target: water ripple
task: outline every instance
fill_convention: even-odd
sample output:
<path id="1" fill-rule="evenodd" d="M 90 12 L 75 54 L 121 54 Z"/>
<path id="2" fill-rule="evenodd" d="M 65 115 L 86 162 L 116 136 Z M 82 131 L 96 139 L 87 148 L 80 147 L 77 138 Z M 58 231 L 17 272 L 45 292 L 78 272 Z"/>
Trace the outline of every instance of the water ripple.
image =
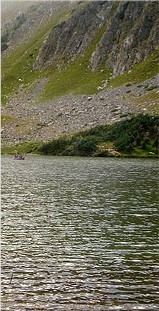
<path id="1" fill-rule="evenodd" d="M 1 193 L 2 211 L 2 311 L 47 310 L 77 311 L 142 310 L 159 310 L 158 299 L 158 230 L 157 226 L 158 208 L 158 170 L 157 161 L 153 160 L 65 158 L 28 156 L 27 161 L 14 161 L 5 155 L 2 159 L 2 189 Z"/>

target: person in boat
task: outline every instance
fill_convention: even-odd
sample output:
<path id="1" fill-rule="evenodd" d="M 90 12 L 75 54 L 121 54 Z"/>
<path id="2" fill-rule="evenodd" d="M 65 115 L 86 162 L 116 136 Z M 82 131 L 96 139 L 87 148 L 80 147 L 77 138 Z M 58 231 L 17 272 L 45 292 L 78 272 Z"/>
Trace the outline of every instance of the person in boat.
<path id="1" fill-rule="evenodd" d="M 17 159 L 23 159 L 25 157 L 21 156 L 23 155 L 15 154 L 14 158 Z"/>

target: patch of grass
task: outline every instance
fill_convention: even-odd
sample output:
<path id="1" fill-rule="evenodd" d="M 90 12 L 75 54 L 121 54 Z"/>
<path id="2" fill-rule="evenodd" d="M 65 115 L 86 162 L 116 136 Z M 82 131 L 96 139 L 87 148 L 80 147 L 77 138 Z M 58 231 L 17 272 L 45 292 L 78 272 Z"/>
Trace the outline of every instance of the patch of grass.
<path id="1" fill-rule="evenodd" d="M 102 142 L 99 142 L 98 147 L 102 149 L 108 149 L 115 148 L 115 147 L 112 141 L 106 141 Z"/>
<path id="2" fill-rule="evenodd" d="M 114 1 L 110 14 L 110 16 L 113 16 L 117 9 L 119 5 L 119 1 Z"/>
<path id="3" fill-rule="evenodd" d="M 41 96 L 41 99 L 44 100 L 50 99 L 67 94 L 71 93 L 76 94 L 93 94 L 98 92 L 98 86 L 101 85 L 102 81 L 107 78 L 110 74 L 110 72 L 105 70 L 106 71 L 91 72 L 88 68 L 83 65 L 82 60 L 78 59 L 78 61 L 76 61 L 65 69 L 60 72 L 53 72 L 53 73 L 50 78 L 49 81 L 45 87 L 44 91 Z"/>
<path id="4" fill-rule="evenodd" d="M 154 91 L 150 91 L 146 94 L 139 96 L 141 97 L 136 98 L 130 95 L 126 97 L 130 100 L 128 101 L 130 101 L 134 103 L 139 106 L 144 106 L 151 115 L 158 115 L 159 109 L 159 93 L 157 91 L 153 90 Z"/>
<path id="5" fill-rule="evenodd" d="M 139 97 L 133 100 L 137 103 L 142 103 L 146 101 L 150 103 L 153 102 L 157 103 L 155 104 L 159 103 L 159 93 L 157 93 L 156 91 L 152 91 Z"/>
<path id="6" fill-rule="evenodd" d="M 93 73 L 89 68 L 89 59 L 97 44 L 105 31 L 105 27 L 102 27 L 97 33 L 89 47 L 83 56 L 79 56 L 73 63 L 69 64 L 63 68 L 60 72 L 55 69 L 55 66 L 53 66 L 49 73 L 48 71 L 49 80 L 41 96 L 41 100 L 45 100 L 57 97 L 57 96 L 61 96 L 67 93 L 82 94 L 93 94 L 98 92 L 98 86 L 102 84 L 102 81 L 107 79 L 110 75 L 111 71 L 104 68 L 102 65 L 99 70 Z"/>
<path id="7" fill-rule="evenodd" d="M 159 71 L 159 49 L 157 49 L 153 54 L 144 61 L 140 63 L 135 65 L 130 72 L 126 72 L 117 77 L 110 81 L 109 86 L 108 84 L 107 89 L 111 87 L 116 87 L 127 84 L 127 83 L 131 82 L 136 83 L 140 83 L 155 76 Z"/>
<path id="8" fill-rule="evenodd" d="M 8 115 L 1 115 L 1 125 L 2 127 L 7 124 L 12 122 L 15 121 L 15 118 L 12 117 Z"/>
<path id="9" fill-rule="evenodd" d="M 143 150 L 142 148 L 138 147 L 136 147 L 132 153 L 132 156 L 140 158 L 144 158 L 148 157 L 152 158 L 155 157 L 156 159 L 156 150 L 153 148 L 149 148 L 149 150 Z"/>
<path id="10" fill-rule="evenodd" d="M 40 143 L 36 142 L 24 142 L 24 143 L 16 145 L 9 145 L 11 146 L 2 145 L 1 149 L 1 153 L 4 154 L 13 154 L 18 153 L 20 154 L 35 153 L 33 152 L 37 153 L 37 149 L 40 145 Z"/>
<path id="11" fill-rule="evenodd" d="M 115 147 L 112 141 L 101 141 L 103 142 L 98 142 L 97 144 L 97 148 L 95 153 L 94 156 L 101 157 L 110 156 L 112 153 L 113 152 L 115 151 Z"/>

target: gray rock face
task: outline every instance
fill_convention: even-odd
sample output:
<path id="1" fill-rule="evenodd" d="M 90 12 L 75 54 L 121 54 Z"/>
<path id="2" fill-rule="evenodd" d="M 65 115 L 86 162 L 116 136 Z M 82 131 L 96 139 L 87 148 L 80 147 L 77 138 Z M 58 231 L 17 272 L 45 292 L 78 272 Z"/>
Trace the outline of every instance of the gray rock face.
<path id="1" fill-rule="evenodd" d="M 44 42 L 34 66 L 35 70 L 44 66 L 50 66 L 54 61 L 64 63 L 72 61 L 79 55 L 83 55 L 101 27 L 105 27 L 102 37 L 98 41 L 90 58 L 90 67 L 92 71 L 97 70 L 104 61 L 105 66 L 112 68 L 114 75 L 118 75 L 125 71 L 129 70 L 133 65 L 144 60 L 159 46 L 159 2 L 149 1 L 113 1 L 97 1 L 95 2 L 91 2 L 85 7 L 81 9 L 77 9 L 73 11 L 71 16 L 69 19 L 54 27 L 46 41 Z"/>
<path id="2" fill-rule="evenodd" d="M 114 2 L 93 2 L 88 5 L 82 9 L 74 9 L 71 16 L 68 20 L 61 23 L 54 27 L 52 31 L 47 39 L 44 43 L 35 64 L 34 68 L 39 68 L 51 65 L 53 61 L 59 60 L 64 62 L 73 61 L 78 55 L 82 55 L 86 50 L 94 37 L 97 31 L 103 26 L 111 11 L 112 6 Z"/>
<path id="3" fill-rule="evenodd" d="M 158 47 L 159 43 L 159 2 L 148 2 L 136 1 L 134 2 L 121 2 L 116 12 L 108 24 L 107 30 L 103 36 L 100 42 L 91 58 L 91 65 L 93 70 L 96 70 L 103 60 L 102 57 L 104 50 L 104 55 L 107 59 L 105 63 L 109 67 L 113 68 L 114 75 L 118 75 L 125 71 L 127 71 L 135 64 L 140 62 L 144 60 Z"/>

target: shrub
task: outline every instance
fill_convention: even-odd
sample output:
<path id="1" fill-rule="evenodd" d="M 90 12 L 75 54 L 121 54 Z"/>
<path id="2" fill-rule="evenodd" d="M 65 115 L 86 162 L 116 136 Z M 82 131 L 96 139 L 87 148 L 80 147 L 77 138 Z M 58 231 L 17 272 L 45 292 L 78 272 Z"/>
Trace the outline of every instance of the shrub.
<path id="1" fill-rule="evenodd" d="M 132 151 L 134 147 L 133 142 L 134 144 L 134 137 L 130 135 L 128 134 L 130 133 L 125 132 L 124 134 L 119 136 L 114 142 L 115 146 L 118 151 L 123 151 L 128 152 Z"/>
<path id="2" fill-rule="evenodd" d="M 156 130 L 159 117 L 153 117 L 149 115 L 137 115 L 139 116 L 133 118 L 130 120 L 123 121 L 115 124 L 112 127 L 110 133 L 111 138 L 113 141 L 117 150 L 122 151 L 130 152 L 135 146 L 139 146 L 143 148 L 143 149 L 147 149 L 147 146 L 151 144 L 152 137 L 156 136 L 157 130 Z"/>
<path id="3" fill-rule="evenodd" d="M 95 142 L 94 141 L 89 139 L 90 138 L 80 138 L 77 142 L 75 146 L 75 153 L 78 155 L 86 156 L 86 155 L 90 156 L 91 155 L 96 151 L 97 147 Z"/>
<path id="4" fill-rule="evenodd" d="M 64 138 L 61 138 L 54 140 L 50 142 L 44 144 L 40 147 L 38 151 L 44 154 L 49 155 L 62 155 L 62 154 L 65 150 L 68 145 L 68 140 Z"/>
<path id="5" fill-rule="evenodd" d="M 8 47 L 8 35 L 9 37 L 8 32 L 5 33 L 5 34 L 1 36 L 1 51 L 3 51 L 7 49 Z"/>
<path id="6" fill-rule="evenodd" d="M 102 142 L 111 142 L 114 148 L 119 151 L 129 153 L 136 148 L 140 148 L 147 151 L 151 151 L 157 154 L 159 141 L 158 136 L 158 129 L 159 117 L 157 116 L 143 115 L 139 115 L 129 120 L 125 120 L 108 126 L 108 125 L 97 126 L 89 130 L 76 134 L 69 138 L 67 137 L 63 137 L 47 143 L 43 144 L 39 149 L 40 152 L 44 154 L 57 155 L 70 155 L 89 156 L 93 155 L 100 156 L 107 156 L 107 151 L 98 150 L 98 144 Z"/>
<path id="7" fill-rule="evenodd" d="M 1 42 L 1 52 L 2 52 L 8 48 L 8 46 L 7 42 Z"/>

